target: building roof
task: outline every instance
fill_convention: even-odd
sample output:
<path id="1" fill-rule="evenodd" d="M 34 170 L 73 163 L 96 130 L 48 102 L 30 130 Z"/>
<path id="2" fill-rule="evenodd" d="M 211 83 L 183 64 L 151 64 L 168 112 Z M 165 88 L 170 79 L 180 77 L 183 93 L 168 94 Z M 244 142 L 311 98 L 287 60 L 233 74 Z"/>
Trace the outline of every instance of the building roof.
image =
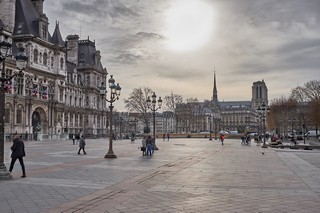
<path id="1" fill-rule="evenodd" d="M 65 42 L 62 38 L 59 27 L 59 22 L 56 22 L 56 26 L 52 37 L 52 42 L 55 44 L 59 45 L 63 47 L 65 46 Z"/>
<path id="2" fill-rule="evenodd" d="M 0 29 L 1 31 L 4 27 L 4 24 L 0 18 Z"/>
<path id="3" fill-rule="evenodd" d="M 14 28 L 13 35 L 27 35 L 40 36 L 39 27 L 39 22 L 44 16 L 46 19 L 45 14 L 39 14 L 39 13 L 35 8 L 33 4 L 30 0 L 16 0 L 15 26 Z M 58 26 L 56 26 L 54 33 L 54 39 L 48 31 L 48 41 L 54 44 L 61 45 L 59 46 L 64 46 L 64 42 L 61 36 L 61 34 Z"/>
<path id="4" fill-rule="evenodd" d="M 251 108 L 252 106 L 252 102 L 250 101 L 221 101 L 223 102 L 219 102 L 220 107 L 223 108 L 241 107 L 247 107 Z"/>
<path id="5" fill-rule="evenodd" d="M 98 52 L 96 49 L 95 44 L 95 42 L 90 41 L 89 36 L 87 40 L 79 40 L 78 53 L 79 53 L 78 64 L 80 67 L 89 65 L 99 67 L 97 68 L 103 69 L 103 67 L 100 61 L 98 63 L 100 64 L 96 64 L 96 56 Z"/>
<path id="6" fill-rule="evenodd" d="M 35 21 L 40 19 L 40 15 L 36 10 L 30 0 L 17 0 L 16 2 L 15 25 L 13 34 L 16 35 L 25 35 L 29 34 L 39 36 L 39 29 L 37 26 Z"/>

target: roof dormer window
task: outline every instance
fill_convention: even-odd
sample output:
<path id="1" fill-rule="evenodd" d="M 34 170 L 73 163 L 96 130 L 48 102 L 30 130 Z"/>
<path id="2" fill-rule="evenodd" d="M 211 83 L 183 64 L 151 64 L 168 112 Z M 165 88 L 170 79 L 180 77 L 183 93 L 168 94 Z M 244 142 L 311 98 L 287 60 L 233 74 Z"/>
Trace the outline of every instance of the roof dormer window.
<path id="1" fill-rule="evenodd" d="M 34 51 L 34 63 L 36 63 L 37 65 L 38 61 L 38 51 L 36 48 Z"/>
<path id="2" fill-rule="evenodd" d="M 48 30 L 46 25 L 43 25 L 42 28 L 42 38 L 47 39 L 47 36 Z"/>

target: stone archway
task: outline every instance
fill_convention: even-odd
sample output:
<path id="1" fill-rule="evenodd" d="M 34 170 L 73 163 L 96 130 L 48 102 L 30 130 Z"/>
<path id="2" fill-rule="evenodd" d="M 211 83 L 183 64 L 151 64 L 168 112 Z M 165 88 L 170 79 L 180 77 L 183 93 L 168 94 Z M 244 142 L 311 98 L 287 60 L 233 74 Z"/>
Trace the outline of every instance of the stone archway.
<path id="1" fill-rule="evenodd" d="M 32 126 L 33 138 L 38 139 L 36 140 L 41 140 L 42 136 L 43 135 L 47 135 L 48 133 L 48 123 L 47 116 L 43 108 L 39 107 L 38 107 L 33 111 L 32 116 Z M 41 135 L 41 137 L 40 138 L 37 136 Z"/>

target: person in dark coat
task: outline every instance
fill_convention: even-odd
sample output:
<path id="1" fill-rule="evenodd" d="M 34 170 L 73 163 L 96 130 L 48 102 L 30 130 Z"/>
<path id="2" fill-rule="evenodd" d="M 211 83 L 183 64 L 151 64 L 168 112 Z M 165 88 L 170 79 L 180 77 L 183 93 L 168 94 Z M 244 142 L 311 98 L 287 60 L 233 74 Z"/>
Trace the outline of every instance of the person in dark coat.
<path id="1" fill-rule="evenodd" d="M 152 146 L 153 148 L 152 143 L 152 139 L 150 135 L 149 135 L 146 140 L 147 151 L 147 155 L 151 156 L 153 154 L 152 151 Z"/>
<path id="2" fill-rule="evenodd" d="M 83 150 L 84 155 L 88 153 L 85 152 L 85 148 L 84 150 L 86 144 L 84 136 L 82 135 L 79 141 L 79 149 L 78 154 L 80 154 L 80 151 Z"/>
<path id="3" fill-rule="evenodd" d="M 76 143 L 74 144 L 78 144 L 80 139 L 80 134 L 76 134 L 75 139 L 76 139 Z"/>
<path id="4" fill-rule="evenodd" d="M 10 174 L 12 172 L 14 165 L 17 159 L 19 160 L 22 170 L 22 176 L 20 177 L 24 178 L 26 177 L 25 168 L 23 158 L 24 157 L 26 156 L 25 152 L 24 143 L 21 138 L 20 138 L 16 135 L 13 141 L 13 144 L 11 148 L 12 153 L 11 154 L 11 162 L 9 170 Z"/>

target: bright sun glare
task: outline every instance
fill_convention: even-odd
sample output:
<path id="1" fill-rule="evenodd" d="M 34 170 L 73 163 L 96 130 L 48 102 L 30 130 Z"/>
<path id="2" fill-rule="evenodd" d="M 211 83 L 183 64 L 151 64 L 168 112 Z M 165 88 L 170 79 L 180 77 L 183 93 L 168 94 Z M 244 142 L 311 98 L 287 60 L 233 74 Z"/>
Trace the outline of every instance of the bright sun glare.
<path id="1" fill-rule="evenodd" d="M 211 34 L 213 30 L 213 10 L 211 6 L 199 0 L 176 0 L 166 14 L 166 31 L 167 45 L 169 49 L 177 51 L 188 51 L 196 49 L 206 44 L 210 40 Z"/>

